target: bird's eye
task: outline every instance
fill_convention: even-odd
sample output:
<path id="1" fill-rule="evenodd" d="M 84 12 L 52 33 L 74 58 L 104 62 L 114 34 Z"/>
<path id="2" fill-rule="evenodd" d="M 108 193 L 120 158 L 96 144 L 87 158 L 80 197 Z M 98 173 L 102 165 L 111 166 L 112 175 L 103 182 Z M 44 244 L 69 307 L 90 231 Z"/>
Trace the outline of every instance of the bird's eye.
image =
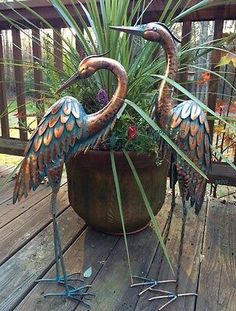
<path id="1" fill-rule="evenodd" d="M 82 72 L 86 70 L 87 68 L 88 67 L 83 67 L 81 71 Z"/>
<path id="2" fill-rule="evenodd" d="M 156 32 L 157 31 L 157 27 L 153 27 L 152 30 Z"/>

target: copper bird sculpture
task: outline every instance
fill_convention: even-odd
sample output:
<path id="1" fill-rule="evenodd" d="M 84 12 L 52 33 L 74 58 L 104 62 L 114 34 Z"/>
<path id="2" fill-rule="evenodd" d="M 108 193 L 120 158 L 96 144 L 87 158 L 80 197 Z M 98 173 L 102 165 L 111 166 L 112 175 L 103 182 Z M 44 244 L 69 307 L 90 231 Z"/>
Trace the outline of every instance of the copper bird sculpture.
<path id="1" fill-rule="evenodd" d="M 174 141 L 181 150 L 206 174 L 210 168 L 211 160 L 209 126 L 204 112 L 198 104 L 191 100 L 187 100 L 175 106 L 172 99 L 173 88 L 163 79 L 159 89 L 159 96 L 154 106 L 152 115 L 157 123 Z M 191 206 L 194 206 L 197 214 L 200 210 L 202 205 L 206 187 L 206 180 L 173 151 L 171 156 L 173 163 L 171 164 L 172 204 L 174 208 L 175 202 L 175 197 L 174 186 L 176 181 L 178 181 L 183 204 L 183 222 L 181 238 L 181 244 L 179 258 L 179 263 L 182 256 L 184 231 L 187 213 L 186 201 L 190 200 Z M 175 40 L 179 41 L 170 31 L 165 24 L 156 22 L 135 26 L 111 26 L 112 29 L 140 36 L 149 41 L 160 43 L 165 52 L 166 60 L 166 64 L 165 77 L 175 80 L 178 68 Z M 178 281 L 175 292 L 169 292 L 161 291 L 165 295 L 151 298 L 151 300 L 165 298 L 171 299 L 158 310 L 161 310 L 180 296 L 196 295 L 192 293 L 182 294 L 178 294 Z M 161 282 L 146 279 L 143 284 L 149 284 L 151 289 Z M 179 268 L 176 275 L 178 280 Z M 165 153 L 167 148 L 164 144 Z"/>
<path id="2" fill-rule="evenodd" d="M 27 196 L 31 189 L 36 190 L 42 180 L 47 176 L 52 189 L 51 202 L 51 211 L 53 223 L 54 241 L 56 268 L 56 276 L 52 279 L 42 279 L 36 281 L 42 281 L 55 282 L 64 286 L 64 291 L 57 293 L 48 293 L 44 296 L 60 296 L 72 298 L 78 301 L 82 301 L 82 296 L 90 294 L 83 292 L 85 288 L 90 287 L 90 285 L 75 288 L 68 283 L 72 280 L 76 280 L 70 275 L 67 275 L 66 268 L 63 256 L 59 230 L 57 222 L 57 205 L 56 200 L 60 185 L 64 161 L 65 162 L 82 151 L 95 146 L 103 139 L 112 128 L 117 118 L 117 114 L 120 110 L 127 93 L 127 75 L 125 70 L 120 63 L 112 59 L 101 56 L 89 56 L 82 60 L 76 73 L 67 81 L 62 85 L 58 92 L 62 91 L 78 80 L 87 78 L 93 75 L 98 69 L 106 69 L 112 72 L 117 78 L 117 88 L 112 98 L 105 107 L 97 112 L 90 114 L 86 114 L 81 103 L 77 99 L 67 96 L 57 101 L 48 111 L 44 116 L 27 144 L 23 161 L 17 177 L 13 197 L 13 203 L 22 198 Z"/>

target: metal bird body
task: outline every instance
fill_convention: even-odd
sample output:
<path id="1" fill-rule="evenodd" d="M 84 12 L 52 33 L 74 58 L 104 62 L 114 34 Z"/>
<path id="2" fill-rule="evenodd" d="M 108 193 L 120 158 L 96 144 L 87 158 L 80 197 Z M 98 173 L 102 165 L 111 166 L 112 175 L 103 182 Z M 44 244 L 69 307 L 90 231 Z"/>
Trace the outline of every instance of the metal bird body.
<path id="1" fill-rule="evenodd" d="M 210 140 L 208 123 L 204 112 L 198 104 L 191 100 L 187 100 L 175 106 L 172 100 L 173 87 L 163 78 L 159 90 L 159 95 L 152 112 L 152 116 L 161 128 L 170 135 L 177 145 L 204 173 L 208 172 L 211 163 Z M 164 294 L 148 299 L 150 300 L 170 298 L 169 300 L 157 310 L 162 310 L 179 297 L 188 296 L 196 296 L 196 293 L 190 293 L 178 294 L 178 284 L 179 268 L 183 250 L 183 241 L 187 214 L 186 201 L 190 199 L 191 205 L 195 207 L 195 211 L 199 212 L 203 201 L 206 185 L 206 180 L 172 150 L 170 172 L 172 192 L 172 209 L 175 205 L 175 183 L 177 179 L 178 181 L 183 204 L 183 222 L 177 272 L 177 279 L 175 292 L 159 290 L 155 288 L 158 284 L 166 282 L 172 282 L 173 280 L 162 281 L 140 277 L 137 277 L 143 281 L 131 286 L 142 286 L 146 284 L 147 288 L 141 291 L 139 295 L 143 294 L 147 291 L 156 291 Z M 140 36 L 149 41 L 157 42 L 164 48 L 166 59 L 166 64 L 165 77 L 170 79 L 175 80 L 178 68 L 176 47 L 174 41 L 178 41 L 166 26 L 161 23 L 155 22 L 149 24 L 133 26 L 111 26 L 112 29 Z M 170 149 L 161 141 L 161 145 L 164 151 L 165 157 L 170 157 Z"/>
<path id="2" fill-rule="evenodd" d="M 95 146 L 110 130 L 116 120 L 116 115 L 121 107 L 127 91 L 127 76 L 123 66 L 114 60 L 108 58 L 95 56 L 87 58 L 81 62 L 79 71 L 73 77 L 73 79 L 63 85 L 59 91 L 62 91 L 77 79 L 87 78 L 87 71 L 92 70 L 91 75 L 98 69 L 105 68 L 112 71 L 118 77 L 118 85 L 116 91 L 111 100 L 104 108 L 99 111 L 89 115 L 86 114 L 81 103 L 73 97 L 67 96 L 60 99 L 53 105 L 49 109 L 42 119 L 37 128 L 31 137 L 25 149 L 25 156 L 16 180 L 13 198 L 14 203 L 22 198 L 22 196 L 26 196 L 31 189 L 35 190 L 39 185 L 43 178 L 48 175 L 48 170 L 52 167 L 61 167 L 61 163 L 63 163 L 82 150 Z"/>
<path id="3" fill-rule="evenodd" d="M 159 126 L 165 131 L 169 133 L 179 148 L 184 151 L 187 156 L 206 174 L 210 167 L 211 158 L 210 147 L 210 140 L 208 123 L 204 112 L 198 104 L 191 100 L 185 101 L 175 106 L 172 99 L 173 87 L 163 79 L 159 88 L 159 95 L 153 109 L 152 114 Z M 157 42 L 164 48 L 166 59 L 166 65 L 165 76 L 175 81 L 178 68 L 177 55 L 175 41 L 179 41 L 170 31 L 167 26 L 162 23 L 156 22 L 148 24 L 128 27 L 126 26 L 111 26 L 112 29 L 140 36 L 149 41 Z M 191 205 L 195 205 L 196 213 L 200 210 L 202 203 L 206 185 L 206 180 L 184 161 L 174 153 L 174 158 L 177 170 L 177 177 L 183 202 L 190 197 Z"/>
<path id="4" fill-rule="evenodd" d="M 88 295 L 80 291 L 88 286 L 75 288 L 68 283 L 75 279 L 67 275 L 61 247 L 60 236 L 57 221 L 56 198 L 60 185 L 63 165 L 70 157 L 75 156 L 79 152 L 93 147 L 98 144 L 103 137 L 111 130 L 116 120 L 117 114 L 121 108 L 127 92 L 127 75 L 122 65 L 115 60 L 99 56 L 91 56 L 86 58 L 80 63 L 78 71 L 66 82 L 62 86 L 57 92 L 61 92 L 77 80 L 87 78 L 95 73 L 98 69 L 105 69 L 109 70 L 116 75 L 118 82 L 116 90 L 112 98 L 104 108 L 92 114 L 86 114 L 81 103 L 73 97 L 67 96 L 60 99 L 53 105 L 49 109 L 42 119 L 34 133 L 31 137 L 25 149 L 25 156 L 16 179 L 13 197 L 13 202 L 20 200 L 23 196 L 26 197 L 31 189 L 35 190 L 46 175 L 52 190 L 51 208 L 54 232 L 54 243 L 56 263 L 56 279 L 42 279 L 38 281 L 54 281 L 65 286 L 65 291 L 61 293 L 46 294 L 46 296 L 52 295 L 69 297 L 81 302 L 81 296 Z M 62 272 L 62 276 L 60 276 L 60 268 Z"/>

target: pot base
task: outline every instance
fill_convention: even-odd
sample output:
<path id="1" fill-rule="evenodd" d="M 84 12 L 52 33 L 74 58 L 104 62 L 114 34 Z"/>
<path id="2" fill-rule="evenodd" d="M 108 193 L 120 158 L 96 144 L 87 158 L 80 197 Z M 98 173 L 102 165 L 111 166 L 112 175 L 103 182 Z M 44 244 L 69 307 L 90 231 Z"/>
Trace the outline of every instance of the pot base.
<path id="1" fill-rule="evenodd" d="M 150 222 L 147 223 L 147 224 L 140 228 L 133 231 L 131 231 L 127 232 L 127 235 L 132 235 L 143 231 L 149 226 Z M 99 232 L 102 232 L 106 234 L 117 236 L 124 236 L 123 232 L 106 232 L 99 230 L 98 230 L 93 227 L 93 229 Z"/>

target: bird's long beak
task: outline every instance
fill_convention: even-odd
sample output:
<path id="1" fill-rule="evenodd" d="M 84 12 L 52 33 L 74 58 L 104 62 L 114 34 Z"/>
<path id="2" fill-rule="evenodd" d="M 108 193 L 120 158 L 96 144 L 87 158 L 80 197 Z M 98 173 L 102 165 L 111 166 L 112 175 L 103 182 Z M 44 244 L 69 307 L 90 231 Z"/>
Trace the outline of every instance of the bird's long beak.
<path id="1" fill-rule="evenodd" d="M 80 74 L 81 73 L 77 72 L 69 78 L 66 82 L 64 82 L 56 92 L 55 95 L 57 95 L 70 86 L 77 80 L 80 79 Z"/>
<path id="2" fill-rule="evenodd" d="M 143 36 L 144 30 L 144 25 L 139 25 L 135 26 L 110 26 L 109 28 L 122 32 L 124 32 L 130 34 L 141 36 Z"/>

